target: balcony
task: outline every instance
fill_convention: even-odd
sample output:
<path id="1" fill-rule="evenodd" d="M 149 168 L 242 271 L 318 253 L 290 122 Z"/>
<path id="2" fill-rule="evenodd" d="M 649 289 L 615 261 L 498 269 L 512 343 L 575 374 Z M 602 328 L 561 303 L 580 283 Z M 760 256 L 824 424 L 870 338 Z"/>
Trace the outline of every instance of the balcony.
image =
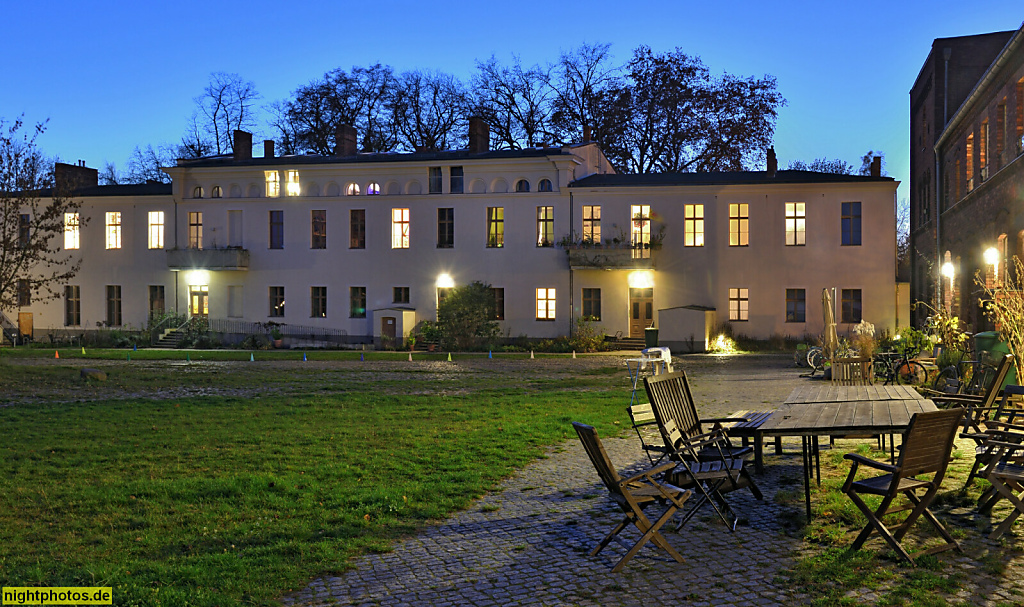
<path id="1" fill-rule="evenodd" d="M 585 247 L 573 246 L 566 248 L 570 267 L 574 270 L 600 269 L 605 270 L 612 270 L 616 269 L 627 270 L 656 269 L 656 262 L 660 252 L 660 246 L 644 248 L 634 248 L 630 246 L 614 247 Z"/>
<path id="2" fill-rule="evenodd" d="M 224 249 L 170 249 L 166 251 L 168 268 L 173 271 L 192 270 L 202 269 L 215 271 L 236 270 L 249 270 L 249 251 L 241 248 L 226 248 Z"/>

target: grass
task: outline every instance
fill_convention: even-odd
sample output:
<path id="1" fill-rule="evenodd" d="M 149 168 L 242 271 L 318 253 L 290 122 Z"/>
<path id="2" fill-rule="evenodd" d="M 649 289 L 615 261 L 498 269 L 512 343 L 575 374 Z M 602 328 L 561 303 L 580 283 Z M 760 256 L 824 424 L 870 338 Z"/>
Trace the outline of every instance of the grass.
<path id="1" fill-rule="evenodd" d="M 463 507 L 571 433 L 572 419 L 595 424 L 604 435 L 617 434 L 627 392 L 615 376 L 580 398 L 580 394 L 530 386 L 507 388 L 507 378 L 469 378 L 466 394 L 439 395 L 431 380 L 356 382 L 350 374 L 319 371 L 287 373 L 265 368 L 236 375 L 230 370 L 187 377 L 211 385 L 250 383 L 257 379 L 289 389 L 251 398 L 221 397 L 44 402 L 0 408 L 0 424 L 9 438 L 0 447 L 0 523 L 5 541 L 0 543 L 0 586 L 113 586 L 117 605 L 208 606 L 234 604 L 270 604 L 284 594 L 302 587 L 310 576 L 344 570 L 350 557 L 368 551 L 388 551 L 393 540 Z M 153 389 L 183 383 L 181 369 L 124 366 L 109 381 Z M 3 381 L 21 385 L 37 381 L 76 382 L 77 367 L 35 367 L 8 360 Z M 92 387 L 96 397 L 119 389 L 107 384 Z"/>

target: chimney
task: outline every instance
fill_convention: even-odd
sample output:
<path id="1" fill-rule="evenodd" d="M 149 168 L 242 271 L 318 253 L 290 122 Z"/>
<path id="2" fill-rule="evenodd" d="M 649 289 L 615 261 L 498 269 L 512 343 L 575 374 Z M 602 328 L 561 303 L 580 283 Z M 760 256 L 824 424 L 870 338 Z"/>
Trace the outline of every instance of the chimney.
<path id="1" fill-rule="evenodd" d="M 275 158 L 275 144 L 274 140 L 264 140 L 264 158 Z"/>
<path id="2" fill-rule="evenodd" d="M 489 126 L 485 120 L 478 116 L 469 117 L 469 129 L 468 133 L 469 145 L 469 152 L 472 154 L 479 154 L 489 151 L 489 141 L 490 139 Z"/>
<path id="3" fill-rule="evenodd" d="M 881 177 L 881 164 L 882 156 L 874 156 L 871 163 L 870 170 L 870 177 Z"/>
<path id="4" fill-rule="evenodd" d="M 767 151 L 767 176 L 770 178 L 775 178 L 778 170 L 778 163 L 775 151 L 773 147 L 769 147 Z"/>
<path id="5" fill-rule="evenodd" d="M 591 128 L 589 124 L 583 124 L 583 143 L 589 143 L 592 139 L 592 132 Z"/>
<path id="6" fill-rule="evenodd" d="M 335 156 L 340 157 L 356 156 L 357 152 L 357 132 L 354 126 L 346 124 L 338 124 L 336 131 L 336 137 Z"/>
<path id="7" fill-rule="evenodd" d="M 235 130 L 233 136 L 233 155 L 235 160 L 248 160 L 252 159 L 252 134 L 241 130 Z"/>
<path id="8" fill-rule="evenodd" d="M 98 170 L 91 168 L 85 166 L 84 161 L 80 161 L 74 165 L 62 163 L 55 163 L 54 168 L 54 180 L 57 188 L 63 190 L 73 190 L 81 188 L 96 186 L 98 185 Z"/>

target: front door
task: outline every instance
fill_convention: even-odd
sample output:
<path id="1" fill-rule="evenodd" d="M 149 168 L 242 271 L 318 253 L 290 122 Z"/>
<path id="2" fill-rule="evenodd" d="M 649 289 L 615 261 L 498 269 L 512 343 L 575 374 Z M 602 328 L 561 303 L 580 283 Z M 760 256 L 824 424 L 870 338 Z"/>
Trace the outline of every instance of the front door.
<path id="1" fill-rule="evenodd" d="M 644 338 L 645 329 L 653 325 L 653 288 L 629 288 L 629 307 L 630 311 L 629 338 Z"/>
<path id="2" fill-rule="evenodd" d="M 165 310 L 165 287 L 162 285 L 149 285 L 149 313 L 151 319 L 163 315 Z"/>
<path id="3" fill-rule="evenodd" d="M 381 336 L 393 343 L 396 337 L 396 317 L 382 317 L 381 322 Z"/>
<path id="4" fill-rule="evenodd" d="M 209 289 L 208 285 L 190 285 L 189 292 L 190 303 L 189 308 L 191 316 L 208 317 L 209 312 L 208 307 Z"/>
<path id="5" fill-rule="evenodd" d="M 31 338 L 33 335 L 33 314 L 31 313 L 19 312 L 18 318 L 19 330 L 21 335 Z"/>

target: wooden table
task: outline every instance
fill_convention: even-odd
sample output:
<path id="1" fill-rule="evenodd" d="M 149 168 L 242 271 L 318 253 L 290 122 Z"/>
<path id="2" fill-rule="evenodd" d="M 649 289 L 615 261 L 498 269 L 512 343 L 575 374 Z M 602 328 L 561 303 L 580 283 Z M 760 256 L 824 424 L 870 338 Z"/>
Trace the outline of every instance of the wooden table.
<path id="1" fill-rule="evenodd" d="M 874 434 L 888 434 L 903 433 L 915 413 L 937 410 L 933 402 L 923 398 L 915 391 L 904 386 L 829 386 L 796 388 L 777 411 L 758 429 L 763 436 L 798 436 L 802 437 L 804 475 L 805 501 L 808 521 L 811 517 L 810 498 L 811 459 L 816 457 L 818 464 L 818 480 L 820 484 L 820 461 L 817 438 L 822 435 L 867 433 Z"/>

